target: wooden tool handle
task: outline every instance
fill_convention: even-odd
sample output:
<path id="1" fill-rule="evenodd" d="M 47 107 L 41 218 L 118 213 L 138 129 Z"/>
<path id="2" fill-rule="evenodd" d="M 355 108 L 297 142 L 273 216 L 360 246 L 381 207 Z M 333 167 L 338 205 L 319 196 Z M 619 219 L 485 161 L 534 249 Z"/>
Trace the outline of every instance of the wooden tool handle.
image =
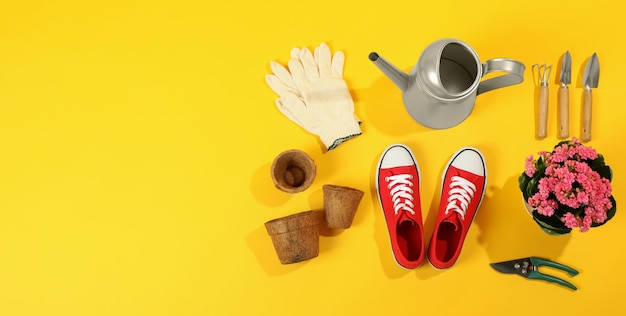
<path id="1" fill-rule="evenodd" d="M 541 139 L 547 137 L 547 128 L 548 106 L 548 99 L 549 95 L 548 86 L 539 86 L 538 107 L 538 120 L 537 137 Z"/>
<path id="2" fill-rule="evenodd" d="M 563 86 L 559 89 L 558 98 L 559 125 L 559 138 L 567 138 L 569 135 L 569 89 Z"/>
<path id="3" fill-rule="evenodd" d="M 583 95 L 582 116 L 582 128 L 581 139 L 584 143 L 591 140 L 591 131 L 592 109 L 592 92 L 589 90 L 585 90 Z"/>

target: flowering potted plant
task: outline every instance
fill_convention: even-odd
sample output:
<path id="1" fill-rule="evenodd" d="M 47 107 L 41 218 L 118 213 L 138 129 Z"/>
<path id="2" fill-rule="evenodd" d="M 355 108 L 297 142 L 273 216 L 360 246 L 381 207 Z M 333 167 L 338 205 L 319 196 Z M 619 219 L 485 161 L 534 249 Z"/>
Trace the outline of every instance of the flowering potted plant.
<path id="1" fill-rule="evenodd" d="M 525 162 L 525 169 L 519 178 L 519 186 L 523 196 L 525 206 L 537 224 L 547 233 L 553 235 L 560 235 L 569 233 L 574 228 L 578 228 L 580 232 L 587 232 L 590 228 L 602 225 L 612 218 L 616 212 L 616 202 L 612 194 L 612 169 L 605 164 L 604 157 L 592 148 L 582 145 L 576 137 L 571 140 L 566 140 L 557 144 L 551 152 L 540 151 L 536 160 L 533 155 L 528 156 Z"/>

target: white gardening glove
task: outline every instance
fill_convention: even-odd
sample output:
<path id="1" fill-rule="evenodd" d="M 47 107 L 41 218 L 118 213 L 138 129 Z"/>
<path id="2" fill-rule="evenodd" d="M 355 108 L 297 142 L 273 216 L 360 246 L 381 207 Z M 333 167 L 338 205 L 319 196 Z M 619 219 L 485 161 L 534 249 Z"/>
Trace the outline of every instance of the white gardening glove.
<path id="1" fill-rule="evenodd" d="M 275 102 L 279 110 L 291 120 L 309 132 L 318 135 L 328 150 L 335 148 L 344 141 L 361 134 L 360 123 L 354 112 L 354 104 L 345 81 L 342 76 L 345 56 L 342 52 L 337 52 L 331 57 L 330 49 L 326 44 L 322 43 L 315 49 L 313 54 L 306 48 L 301 49 L 295 48 L 291 50 L 291 58 L 288 63 L 289 71 L 284 67 L 275 61 L 269 62 L 273 73 L 266 75 L 266 81 L 270 88 L 279 95 Z"/>

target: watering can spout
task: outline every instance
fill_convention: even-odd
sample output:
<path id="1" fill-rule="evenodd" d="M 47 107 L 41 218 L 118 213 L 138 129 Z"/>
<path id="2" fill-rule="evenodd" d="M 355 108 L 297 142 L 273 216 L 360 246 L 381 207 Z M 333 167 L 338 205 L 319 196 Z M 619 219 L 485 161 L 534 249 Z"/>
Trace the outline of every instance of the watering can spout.
<path id="1" fill-rule="evenodd" d="M 404 92 L 407 88 L 409 79 L 407 74 L 396 67 L 380 56 L 375 52 L 369 53 L 369 58 L 389 79 L 399 88 Z"/>

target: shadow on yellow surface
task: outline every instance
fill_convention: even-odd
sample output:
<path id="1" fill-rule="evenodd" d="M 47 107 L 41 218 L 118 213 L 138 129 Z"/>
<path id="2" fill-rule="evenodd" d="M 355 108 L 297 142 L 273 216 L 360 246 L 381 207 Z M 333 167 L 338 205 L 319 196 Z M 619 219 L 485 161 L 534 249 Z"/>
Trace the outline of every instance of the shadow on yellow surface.
<path id="1" fill-rule="evenodd" d="M 256 199 L 258 201 L 264 205 L 271 207 L 276 207 L 284 204 L 290 200 L 291 194 L 283 192 L 277 189 L 266 189 L 275 187 L 275 186 L 271 179 L 270 170 L 271 163 L 267 163 L 260 165 L 253 174 L 250 183 L 250 191 Z"/>
<path id="2" fill-rule="evenodd" d="M 279 259 L 273 250 L 273 247 L 271 239 L 262 223 L 256 229 L 246 236 L 246 242 L 249 248 L 254 254 L 259 264 L 268 276 L 277 276 L 289 274 L 300 269 L 309 263 L 312 260 L 307 260 L 291 264 L 284 265 L 280 263 Z M 267 250 L 272 249 L 272 252 Z"/>
<path id="3" fill-rule="evenodd" d="M 489 196 L 485 198 L 480 210 L 475 219 L 475 229 L 479 229 L 478 242 L 484 246 L 491 262 L 496 262 L 532 256 L 544 257 L 554 259 L 558 258 L 564 250 L 571 238 L 571 234 L 560 236 L 552 236 L 544 233 L 528 214 L 523 205 L 521 194 L 518 188 L 517 177 L 510 177 L 502 188 L 489 187 Z"/>
<path id="4" fill-rule="evenodd" d="M 381 73 L 369 88 L 359 90 L 358 93 L 363 101 L 359 103 L 361 111 L 365 113 L 363 120 L 367 121 L 367 125 L 372 127 L 387 135 L 396 137 L 414 133 L 421 133 L 429 130 L 413 120 L 404 107 L 402 97 L 402 91 L 398 88 L 386 77 Z M 391 93 L 380 93 L 380 91 L 391 91 Z M 371 66 L 375 68 L 373 64 Z"/>

